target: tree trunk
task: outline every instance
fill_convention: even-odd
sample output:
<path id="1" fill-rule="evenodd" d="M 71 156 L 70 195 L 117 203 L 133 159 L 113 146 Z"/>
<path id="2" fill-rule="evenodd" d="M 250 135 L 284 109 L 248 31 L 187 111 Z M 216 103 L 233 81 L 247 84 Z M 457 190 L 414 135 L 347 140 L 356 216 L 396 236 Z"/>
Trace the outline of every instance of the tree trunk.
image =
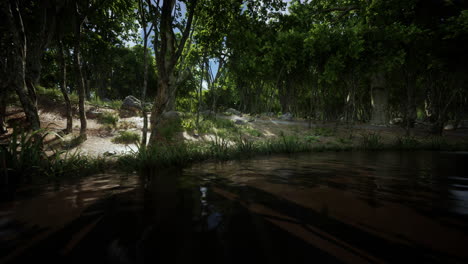
<path id="1" fill-rule="evenodd" d="M 6 87 L 2 87 L 2 91 L 0 91 L 0 134 L 4 134 L 7 133 L 6 124 L 5 126 L 6 108 L 6 100 L 7 94 L 5 88 L 6 90 Z"/>
<path id="2" fill-rule="evenodd" d="M 148 0 L 148 4 L 156 13 L 160 13 L 160 20 L 154 21 L 155 29 L 154 47 L 159 77 L 158 84 L 158 88 L 151 116 L 151 122 L 152 130 L 149 145 L 156 143 L 158 136 L 158 132 L 163 112 L 169 109 L 168 106 L 173 108 L 175 104 L 175 97 L 176 89 L 174 72 L 187 40 L 189 36 L 195 10 L 197 0 L 191 1 L 187 11 L 188 15 L 187 22 L 181 38 L 176 47 L 175 34 L 173 30 L 173 18 L 172 14 L 175 6 L 176 0 L 167 0 L 163 1 L 162 7 L 155 6 Z M 158 40 L 158 34 L 160 37 L 160 44 Z M 157 25 L 159 25 L 159 31 Z"/>
<path id="3" fill-rule="evenodd" d="M 87 122 L 85 112 L 85 86 L 83 77 L 82 72 L 80 57 L 81 32 L 81 19 L 79 19 L 77 14 L 77 20 L 75 27 L 74 51 L 75 74 L 77 82 L 77 88 L 79 99 L 79 114 L 81 127 L 80 128 L 80 136 L 83 140 L 87 138 L 86 132 L 87 128 Z"/>
<path id="4" fill-rule="evenodd" d="M 371 78 L 371 92 L 372 114 L 371 123 L 378 125 L 386 125 L 388 122 L 388 96 L 387 92 L 385 88 L 385 77 L 383 73 L 375 73 Z"/>
<path id="5" fill-rule="evenodd" d="M 406 130 L 406 134 L 408 137 L 411 133 L 411 128 L 414 128 L 415 121 L 417 117 L 416 108 L 415 98 L 416 80 L 414 75 L 407 73 L 406 76 L 407 80 L 406 81 L 406 85 L 407 99 L 405 115 Z"/>
<path id="6" fill-rule="evenodd" d="M 196 122 L 197 128 L 199 125 L 199 119 L 201 108 L 202 92 L 202 88 L 204 77 L 204 68 L 205 70 L 204 58 L 202 58 L 202 61 L 201 66 L 202 64 L 201 70 L 200 81 L 200 85 L 198 91 L 198 100 L 197 115 Z"/>
<path id="7" fill-rule="evenodd" d="M 7 11 L 9 27 L 11 31 L 13 43 L 15 47 L 12 51 L 11 58 L 11 83 L 15 90 L 19 98 L 27 119 L 32 130 L 40 130 L 40 121 L 35 100 L 35 94 L 29 94 L 26 82 L 26 70 L 27 48 L 27 40 L 22 17 L 18 5 L 14 6 L 11 3 L 6 5 L 8 9 Z"/>
<path id="8" fill-rule="evenodd" d="M 73 124 L 71 103 L 67 90 L 67 77 L 66 64 L 65 57 L 63 49 L 63 45 L 62 41 L 59 41 L 59 58 L 62 78 L 62 82 L 60 86 L 60 89 L 64 98 L 66 107 L 66 113 L 67 123 L 66 128 L 64 132 L 67 134 L 72 132 L 73 127 L 72 126 Z"/>
<path id="9" fill-rule="evenodd" d="M 149 140 L 150 145 L 156 143 L 159 133 L 158 129 L 162 119 L 162 115 L 166 109 L 169 97 L 168 94 L 171 84 L 168 76 L 160 76 L 160 80 L 158 82 L 158 88 L 156 97 L 152 112 L 150 119 L 151 125 L 152 131 L 151 129 L 150 142 Z"/>
<path id="10" fill-rule="evenodd" d="M 144 47 L 143 59 L 144 67 L 143 80 L 143 84 L 141 94 L 141 105 L 143 121 L 143 127 L 141 145 L 144 148 L 146 148 L 147 141 L 148 123 L 148 116 L 145 105 L 148 80 L 148 35 L 146 11 L 146 8 L 144 7 L 143 0 L 139 0 L 138 3 L 138 8 L 142 24 L 144 35 L 143 41 Z"/>

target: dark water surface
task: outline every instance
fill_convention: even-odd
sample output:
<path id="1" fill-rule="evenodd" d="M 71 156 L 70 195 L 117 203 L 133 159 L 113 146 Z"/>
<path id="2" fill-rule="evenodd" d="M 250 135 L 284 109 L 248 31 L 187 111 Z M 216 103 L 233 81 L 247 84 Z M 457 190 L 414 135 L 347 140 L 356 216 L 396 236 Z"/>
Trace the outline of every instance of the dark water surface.
<path id="1" fill-rule="evenodd" d="M 340 153 L 318 153 L 289 156 L 274 156 L 222 163 L 203 163 L 184 169 L 159 170 L 147 177 L 114 173 L 85 178 L 78 181 L 20 191 L 16 201 L 0 203 L 0 263 L 54 262 L 61 263 L 344 263 L 468 263 L 468 153 L 452 152 L 344 152 Z"/>

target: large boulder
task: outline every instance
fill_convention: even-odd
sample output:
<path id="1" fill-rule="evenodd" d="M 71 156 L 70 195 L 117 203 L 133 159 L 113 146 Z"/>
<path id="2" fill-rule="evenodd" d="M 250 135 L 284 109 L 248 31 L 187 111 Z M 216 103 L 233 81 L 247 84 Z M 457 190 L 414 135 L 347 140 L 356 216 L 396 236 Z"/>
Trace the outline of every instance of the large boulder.
<path id="1" fill-rule="evenodd" d="M 125 110 L 137 112 L 141 110 L 141 101 L 135 97 L 133 96 L 126 96 L 124 100 L 121 107 L 122 110 Z"/>
<path id="2" fill-rule="evenodd" d="M 206 116 L 214 116 L 215 114 L 215 112 L 211 110 L 203 110 L 205 111 L 201 111 L 200 114 Z"/>
<path id="3" fill-rule="evenodd" d="M 389 123 L 392 125 L 399 125 L 403 124 L 403 120 L 404 122 L 403 118 L 394 118 L 392 119 L 391 119 Z"/>
<path id="4" fill-rule="evenodd" d="M 234 123 L 238 125 L 243 125 L 247 123 L 243 120 L 241 119 L 240 119 L 236 119 L 235 118 Z"/>
<path id="5" fill-rule="evenodd" d="M 167 111 L 162 114 L 162 118 L 168 120 L 177 120 L 181 119 L 182 115 L 182 113 L 177 111 Z"/>
<path id="6" fill-rule="evenodd" d="M 289 113 L 286 113 L 280 116 L 280 119 L 288 121 L 292 121 L 293 120 L 293 116 L 292 114 L 288 112 Z"/>
<path id="7" fill-rule="evenodd" d="M 137 116 L 139 112 L 141 109 L 141 101 L 135 97 L 133 96 L 126 96 L 124 100 L 120 109 L 119 115 L 122 118 Z"/>
<path id="8" fill-rule="evenodd" d="M 239 111 L 235 109 L 231 108 L 230 108 L 225 111 L 228 113 L 234 115 L 242 116 L 242 113 Z"/>

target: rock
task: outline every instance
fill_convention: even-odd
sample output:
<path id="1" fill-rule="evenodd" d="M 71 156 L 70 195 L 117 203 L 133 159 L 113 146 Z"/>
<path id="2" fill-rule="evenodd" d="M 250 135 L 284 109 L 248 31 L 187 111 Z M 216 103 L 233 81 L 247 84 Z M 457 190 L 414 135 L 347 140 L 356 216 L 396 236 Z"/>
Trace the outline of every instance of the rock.
<path id="1" fill-rule="evenodd" d="M 230 108 L 226 110 L 227 113 L 235 115 L 242 116 L 242 113 L 239 111 L 235 109 L 231 108 Z"/>
<path id="2" fill-rule="evenodd" d="M 264 116 L 271 117 L 275 116 L 275 113 L 271 112 L 267 112 L 263 114 Z"/>
<path id="3" fill-rule="evenodd" d="M 240 119 L 237 119 L 233 122 L 238 125 L 242 125 L 246 123 L 244 120 Z"/>
<path id="4" fill-rule="evenodd" d="M 392 125 L 398 125 L 403 123 L 403 118 L 395 118 L 389 121 L 391 122 L 388 122 Z"/>
<path id="5" fill-rule="evenodd" d="M 100 117 L 103 113 L 103 112 L 97 110 L 91 109 L 86 112 L 86 117 L 89 119 L 96 119 Z"/>
<path id="6" fill-rule="evenodd" d="M 162 118 L 169 120 L 173 120 L 180 119 L 182 117 L 182 113 L 181 112 L 173 111 L 167 111 L 169 112 L 165 112 L 162 114 Z"/>
<path id="7" fill-rule="evenodd" d="M 133 96 L 127 96 L 124 100 L 121 107 L 122 110 L 125 110 L 137 112 L 141 110 L 141 101 L 135 97 Z"/>
<path id="8" fill-rule="evenodd" d="M 206 116 L 214 115 L 213 116 L 215 115 L 215 112 L 210 110 L 203 110 L 205 111 L 201 111 L 200 114 Z"/>
<path id="9" fill-rule="evenodd" d="M 126 118 L 131 117 L 138 116 L 138 112 L 136 111 L 128 110 L 124 109 L 120 109 L 119 113 L 119 117 L 122 118 Z"/>
<path id="10" fill-rule="evenodd" d="M 447 124 L 444 128 L 444 130 L 454 130 L 454 128 L 455 128 L 453 124 Z"/>
<path id="11" fill-rule="evenodd" d="M 286 113 L 282 115 L 281 114 L 280 119 L 288 121 L 292 121 L 293 119 L 293 115 L 290 113 Z"/>

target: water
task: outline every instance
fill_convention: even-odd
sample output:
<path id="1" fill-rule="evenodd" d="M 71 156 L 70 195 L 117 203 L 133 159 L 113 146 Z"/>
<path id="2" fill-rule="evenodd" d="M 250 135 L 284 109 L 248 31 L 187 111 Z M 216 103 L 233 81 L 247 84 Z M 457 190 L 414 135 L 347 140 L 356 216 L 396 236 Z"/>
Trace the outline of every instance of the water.
<path id="1" fill-rule="evenodd" d="M 198 164 L 186 169 L 159 170 L 148 177 L 120 174 L 100 175 L 58 185 L 22 191 L 14 202 L 0 204 L 0 263 L 22 263 L 39 259 L 65 263 L 99 262 L 104 263 L 298 263 L 373 263 L 378 262 L 467 263 L 468 256 L 468 153 L 432 152 L 344 152 L 265 157 L 242 161 Z"/>

